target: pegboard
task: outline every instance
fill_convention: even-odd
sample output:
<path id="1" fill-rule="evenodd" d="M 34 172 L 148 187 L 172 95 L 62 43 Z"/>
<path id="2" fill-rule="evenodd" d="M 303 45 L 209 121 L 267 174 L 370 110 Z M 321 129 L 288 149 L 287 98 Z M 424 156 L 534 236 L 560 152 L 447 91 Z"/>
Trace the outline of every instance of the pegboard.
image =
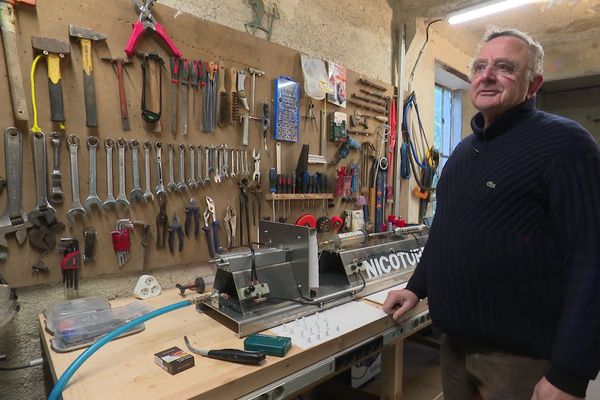
<path id="1" fill-rule="evenodd" d="M 35 8 L 24 6 L 17 8 L 18 47 L 30 115 L 29 127 L 18 126 L 23 135 L 23 209 L 28 212 L 35 206 L 35 190 L 30 129 L 32 122 L 29 73 L 34 54 L 31 44 L 31 35 L 70 41 L 72 53 L 61 62 L 62 82 L 67 130 L 61 131 L 51 122 L 46 67 L 41 61 L 35 73 L 39 123 L 47 139 L 52 131 L 60 131 L 63 137 L 60 158 L 65 203 L 56 207 L 58 219 L 66 224 L 66 229 L 57 236 L 78 238 L 83 249 L 83 229 L 91 225 L 97 233 L 95 261 L 82 265 L 81 278 L 191 264 L 205 264 L 209 257 L 203 232 L 185 239 L 183 252 L 171 254 L 167 248 L 157 249 L 155 245 L 156 232 L 155 219 L 160 207 L 158 202 L 131 205 L 128 210 L 95 211 L 71 225 L 65 216 L 71 205 L 70 165 L 65 135 L 74 134 L 80 137 L 79 158 L 80 199 L 85 200 L 88 192 L 88 152 L 85 144 L 89 136 L 97 136 L 102 144 L 105 138 L 162 142 L 165 150 L 168 143 L 191 145 L 225 144 L 233 148 L 241 148 L 241 126 L 216 127 L 214 134 L 202 133 L 197 113 L 189 116 L 189 135 L 182 135 L 180 114 L 178 133 L 174 136 L 170 131 L 169 93 L 170 89 L 169 54 L 153 32 L 146 32 L 135 47 L 140 50 L 159 53 L 164 59 L 162 133 L 143 122 L 140 112 L 142 78 L 139 59 L 134 56 L 132 65 L 125 68 L 125 86 L 131 130 L 123 131 L 121 126 L 116 75 L 113 65 L 100 61 L 101 57 L 124 57 L 123 49 L 137 16 L 129 0 L 89 1 L 55 0 L 38 2 Z M 151 12 L 165 28 L 185 58 L 207 60 L 223 63 L 226 69 L 254 67 L 265 72 L 265 76 L 256 78 L 255 108 L 258 115 L 261 99 L 271 101 L 271 119 L 273 111 L 273 80 L 280 75 L 290 76 L 300 83 L 302 79 L 299 52 L 250 35 L 156 4 Z M 9 234 L 8 262 L 0 264 L 0 272 L 13 286 L 20 287 L 62 281 L 59 265 L 62 255 L 54 251 L 44 256 L 43 261 L 51 270 L 47 273 L 34 273 L 31 268 L 41 254 L 26 242 L 18 247 L 13 234 Z M 192 196 L 198 199 L 203 210 L 206 196 L 211 196 L 215 201 L 220 224 L 220 244 L 226 243 L 223 219 L 227 205 L 239 210 L 239 192 L 237 180 L 228 179 L 219 184 L 212 183 L 187 193 L 168 193 L 167 212 L 170 220 L 176 212 L 182 225 L 185 218 L 184 209 Z M 85 124 L 81 54 L 78 42 L 68 38 L 69 23 L 107 34 L 107 41 L 92 44 L 92 55 L 99 128 L 87 128 Z M 250 120 L 248 159 L 250 178 L 253 171 L 252 149 L 261 149 L 262 217 L 271 216 L 271 202 L 263 199 L 269 191 L 268 170 L 275 165 L 275 146 L 270 129 L 268 140 L 269 155 L 265 153 L 262 143 L 261 122 Z M 147 248 L 142 248 L 143 232 L 136 227 L 131 233 L 132 246 L 128 263 L 118 268 L 110 233 L 120 217 L 151 224 L 151 234 Z M 319 153 L 319 136 L 308 121 L 301 118 L 299 143 L 282 143 L 282 165 L 284 174 L 295 169 L 302 144 L 309 144 L 313 154 Z M 287 221 L 292 223 L 302 214 L 310 212 L 318 217 L 339 215 L 345 206 L 337 198 L 336 207 L 323 211 L 320 200 L 314 203 L 292 202 Z M 0 92 L 5 93 L 0 115 L 2 129 L 14 125 L 5 63 L 3 57 L 0 61 Z M 100 144 L 97 154 L 97 192 L 104 201 L 107 193 L 104 147 Z M 309 165 L 309 173 L 322 172 L 328 174 L 330 190 L 334 188 L 336 173 L 335 166 Z M 347 93 L 359 92 L 358 73 L 348 70 Z M 129 148 L 126 152 L 126 172 L 127 194 L 132 188 L 131 157 Z M 118 194 L 118 172 L 116 147 L 113 156 L 113 192 Z M 151 155 L 151 187 L 157 186 L 154 148 Z M 5 176 L 4 159 L 4 138 L 0 142 L 0 175 Z M 335 143 L 327 142 L 327 159 L 332 160 L 337 149 Z M 359 160 L 359 152 L 354 152 L 339 165 L 348 165 Z M 354 109 L 350 104 L 345 110 L 329 104 L 326 111 L 343 111 L 350 115 Z M 140 149 L 140 177 L 143 190 L 145 181 L 142 149 Z M 313 101 L 318 124 L 323 102 Z M 195 104 L 198 113 L 201 97 L 197 91 L 189 101 Z M 4 213 L 6 202 L 6 189 L 0 196 L 0 212 Z M 301 115 L 306 116 L 308 98 L 301 97 Z M 163 174 L 168 178 L 167 155 L 163 150 Z M 376 141 L 375 136 L 353 136 L 358 141 Z M 48 172 L 52 167 L 52 147 L 48 144 Z M 246 79 L 246 92 L 251 96 L 251 76 Z M 377 81 L 387 89 L 386 95 L 392 95 L 392 87 Z M 179 110 L 181 110 L 181 90 L 179 90 Z M 186 157 L 186 174 L 190 172 Z M 175 162 L 175 175 L 177 180 L 178 170 Z"/>

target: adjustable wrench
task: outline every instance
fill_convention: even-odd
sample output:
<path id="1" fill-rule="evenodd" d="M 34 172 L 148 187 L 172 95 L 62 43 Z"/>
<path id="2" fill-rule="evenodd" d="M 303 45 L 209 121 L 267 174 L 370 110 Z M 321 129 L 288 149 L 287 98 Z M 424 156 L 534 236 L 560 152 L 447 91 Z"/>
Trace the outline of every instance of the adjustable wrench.
<path id="1" fill-rule="evenodd" d="M 190 190 L 192 189 L 196 189 L 197 187 L 197 183 L 195 177 L 195 164 L 196 160 L 195 153 L 195 145 L 190 145 L 189 148 L 189 156 L 190 172 L 187 184 Z"/>
<path id="2" fill-rule="evenodd" d="M 196 182 L 198 186 L 203 185 L 204 185 L 204 180 L 202 177 L 201 171 L 202 167 L 202 145 L 198 145 L 196 154 L 197 156 L 197 161 Z"/>
<path id="3" fill-rule="evenodd" d="M 172 192 L 176 190 L 177 186 L 174 180 L 174 147 L 173 143 L 169 143 L 168 146 L 168 152 L 169 174 L 169 182 L 168 182 L 166 187 L 169 192 Z"/>
<path id="4" fill-rule="evenodd" d="M 119 175 L 119 193 L 116 199 L 116 204 L 121 205 L 125 208 L 128 208 L 130 204 L 125 194 L 126 190 L 125 164 L 125 150 L 127 145 L 127 141 L 123 138 L 119 138 L 117 142 L 118 155 Z"/>
<path id="5" fill-rule="evenodd" d="M 158 183 L 155 189 L 156 194 L 159 200 L 165 200 L 167 195 L 164 184 L 163 179 L 162 156 L 162 142 L 156 142 L 155 147 L 156 151 L 157 171 L 157 177 Z"/>
<path id="6" fill-rule="evenodd" d="M 8 256 L 6 252 L 7 245 L 6 234 L 14 232 L 17 240 L 18 244 L 22 244 L 25 240 L 27 236 L 27 230 L 32 224 L 22 209 L 21 203 L 22 191 L 22 137 L 19 131 L 15 127 L 10 127 L 5 130 L 5 164 L 7 179 L 7 191 L 8 197 L 6 210 L 4 214 L 0 219 L 0 261 L 6 261 Z"/>
<path id="7" fill-rule="evenodd" d="M 179 148 L 179 181 L 176 188 L 178 192 L 184 192 L 188 190 L 188 188 L 185 182 L 185 164 L 184 166 L 185 158 L 185 145 L 180 143 Z"/>
<path id="8" fill-rule="evenodd" d="M 150 183 L 151 179 L 150 160 L 150 154 L 151 144 L 149 141 L 145 141 L 143 145 L 144 149 L 145 176 L 145 191 L 143 195 L 146 202 L 150 201 L 154 201 L 154 196 L 150 188 L 151 184 Z"/>
<path id="9" fill-rule="evenodd" d="M 88 195 L 84 203 L 84 206 L 87 212 L 91 212 L 92 206 L 96 206 L 100 210 L 103 204 L 97 194 L 96 181 L 97 183 L 96 174 L 96 155 L 97 147 L 99 142 L 98 138 L 94 136 L 90 136 L 87 141 L 87 146 L 89 155 L 88 164 Z"/>
<path id="10" fill-rule="evenodd" d="M 59 168 L 60 154 L 61 140 L 59 132 L 52 132 L 50 136 L 50 141 L 53 147 L 53 169 L 51 173 L 52 185 L 50 191 L 50 201 L 54 204 L 62 204 L 64 200 L 64 193 L 62 189 L 61 180 L 61 173 Z"/>
<path id="11" fill-rule="evenodd" d="M 113 165 L 113 161 L 112 152 L 115 144 L 113 140 L 109 138 L 104 140 L 104 144 L 106 152 L 106 163 L 107 185 L 107 198 L 102 207 L 106 210 L 117 206 L 115 200 L 113 193 L 113 173 L 112 169 Z"/>
<path id="12" fill-rule="evenodd" d="M 130 141 L 129 145 L 130 145 L 132 160 L 132 173 L 133 187 L 130 193 L 130 201 L 134 204 L 140 202 L 145 202 L 144 193 L 140 187 L 139 166 L 139 143 L 136 139 Z"/>
<path id="13" fill-rule="evenodd" d="M 75 135 L 68 135 L 67 142 L 69 148 L 71 169 L 71 177 L 72 199 L 72 207 L 68 210 L 67 215 L 68 218 L 71 223 L 75 223 L 75 218 L 78 214 L 85 218 L 86 211 L 82 206 L 80 201 L 79 188 L 78 159 L 78 150 L 80 139 Z"/>

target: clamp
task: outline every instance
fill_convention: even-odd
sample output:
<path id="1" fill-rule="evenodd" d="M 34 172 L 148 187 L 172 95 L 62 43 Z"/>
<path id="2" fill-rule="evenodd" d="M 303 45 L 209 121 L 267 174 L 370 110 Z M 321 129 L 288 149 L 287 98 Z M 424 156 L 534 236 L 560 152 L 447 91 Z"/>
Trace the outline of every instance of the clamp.
<path id="1" fill-rule="evenodd" d="M 178 251 L 181 252 L 183 251 L 183 242 L 184 238 L 183 234 L 183 230 L 176 213 L 174 213 L 173 217 L 172 222 L 168 229 L 169 233 L 168 244 L 169 242 L 169 249 L 172 254 L 174 251 L 174 242 L 175 234 L 177 234 L 178 240 Z"/>
<path id="2" fill-rule="evenodd" d="M 186 215 L 184 224 L 185 228 L 185 235 L 189 237 L 191 228 L 192 220 L 193 218 L 194 224 L 194 236 L 198 237 L 200 227 L 199 224 L 199 209 L 198 202 L 196 198 L 191 198 L 188 204 L 185 208 L 185 215 Z"/>
<path id="3" fill-rule="evenodd" d="M 228 206 L 226 210 L 226 214 L 224 218 L 225 225 L 225 229 L 227 236 L 227 248 L 230 249 L 235 246 L 236 231 L 237 223 L 237 213 L 235 209 L 230 206 Z"/>
<path id="4" fill-rule="evenodd" d="M 165 240 L 167 229 L 168 221 L 168 217 L 166 211 L 166 200 L 160 202 L 160 210 L 156 217 L 156 226 L 157 230 L 156 243 L 156 248 L 161 248 L 165 246 Z"/>
<path id="5" fill-rule="evenodd" d="M 133 25 L 133 29 L 124 50 L 128 57 L 134 56 L 136 43 L 146 29 L 151 29 L 156 32 L 159 36 L 167 45 L 172 53 L 179 58 L 183 57 L 182 54 L 177 48 L 162 25 L 156 21 L 151 12 L 151 9 L 155 0 L 135 0 L 135 5 L 139 12 L 139 18 Z"/>
<path id="6" fill-rule="evenodd" d="M 253 149 L 254 170 L 252 178 L 254 182 L 260 183 L 260 160 L 261 158 L 260 151 L 256 149 Z"/>

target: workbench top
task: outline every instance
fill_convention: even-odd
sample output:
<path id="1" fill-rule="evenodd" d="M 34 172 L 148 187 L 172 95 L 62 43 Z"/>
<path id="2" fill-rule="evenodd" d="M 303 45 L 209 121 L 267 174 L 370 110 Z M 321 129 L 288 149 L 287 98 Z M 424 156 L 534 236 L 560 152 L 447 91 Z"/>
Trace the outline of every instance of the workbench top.
<path id="1" fill-rule="evenodd" d="M 249 366 L 211 359 L 195 355 L 195 366 L 175 375 L 171 375 L 154 364 L 154 354 L 174 346 L 188 351 L 183 338 L 186 334 L 195 348 L 208 349 L 234 348 L 243 349 L 243 339 L 237 338 L 235 333 L 211 318 L 196 311 L 195 306 L 188 306 L 168 313 L 146 322 L 146 329 L 139 333 L 114 340 L 103 347 L 90 357 L 73 376 L 63 392 L 63 399 L 103 399 L 209 399 L 213 400 L 237 398 L 287 376 L 355 344 L 374 336 L 394 326 L 393 320 L 387 316 L 312 348 L 303 350 L 294 345 L 284 358 L 268 356 L 266 362 L 259 366 Z M 55 382 L 83 350 L 61 353 L 52 350 L 50 344 L 51 335 L 46 331 L 43 315 L 39 315 L 40 334 Z M 176 289 L 168 289 L 158 296 L 144 301 L 156 309 L 178 302 L 185 298 Z M 422 301 L 419 306 L 406 315 L 406 319 L 427 309 L 427 305 Z M 114 308 L 139 299 L 116 299 L 110 303 Z M 376 308 L 380 305 L 368 302 Z"/>

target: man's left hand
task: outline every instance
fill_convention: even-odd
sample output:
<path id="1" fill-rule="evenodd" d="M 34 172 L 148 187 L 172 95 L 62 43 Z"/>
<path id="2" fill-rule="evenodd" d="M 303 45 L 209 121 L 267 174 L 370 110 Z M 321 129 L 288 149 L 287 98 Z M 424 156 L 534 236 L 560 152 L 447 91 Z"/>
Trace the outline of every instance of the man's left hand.
<path id="1" fill-rule="evenodd" d="M 531 400 L 575 400 L 580 399 L 564 392 L 552 385 L 544 376 L 535 386 L 533 395 Z"/>

